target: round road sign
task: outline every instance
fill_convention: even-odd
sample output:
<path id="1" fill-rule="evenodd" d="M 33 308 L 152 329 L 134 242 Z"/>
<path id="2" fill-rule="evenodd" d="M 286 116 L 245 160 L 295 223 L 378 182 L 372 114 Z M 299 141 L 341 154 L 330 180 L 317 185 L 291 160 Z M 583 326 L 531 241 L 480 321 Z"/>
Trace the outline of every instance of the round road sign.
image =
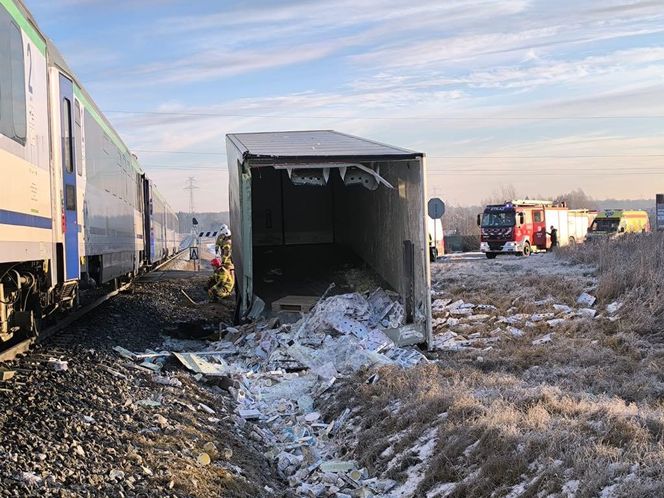
<path id="1" fill-rule="evenodd" d="M 430 218 L 435 219 L 441 219 L 445 212 L 445 205 L 443 201 L 439 198 L 431 198 L 428 202 L 428 214 Z"/>

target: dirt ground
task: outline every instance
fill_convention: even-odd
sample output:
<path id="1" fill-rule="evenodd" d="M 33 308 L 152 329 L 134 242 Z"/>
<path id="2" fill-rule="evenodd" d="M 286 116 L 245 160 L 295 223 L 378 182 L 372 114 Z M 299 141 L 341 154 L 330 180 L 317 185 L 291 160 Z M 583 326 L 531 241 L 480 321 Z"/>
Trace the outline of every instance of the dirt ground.
<path id="1" fill-rule="evenodd" d="M 660 292 L 664 285 L 664 237 L 651 236 L 521 258 L 507 257 L 489 261 L 477 254 L 449 256 L 432 265 L 434 349 L 425 352 L 429 360 L 411 368 L 373 366 L 337 380 L 334 386 L 313 400 L 324 427 L 334 421 L 334 458 L 357 462 L 363 484 L 378 480 L 394 482 L 383 497 L 664 497 L 664 304 Z M 158 350 L 178 335 L 213 336 L 232 319 L 233 302 L 205 303 L 207 273 L 191 273 L 189 266 L 178 264 L 159 274 L 153 274 L 87 316 L 69 330 L 4 368 L 14 369 L 16 376 L 0 385 L 0 496 L 125 496 L 232 497 L 329 496 L 330 486 L 303 487 L 296 476 L 289 483 L 273 458 L 275 453 L 253 424 L 239 419 L 231 388 L 196 377 L 170 358 L 159 375 L 170 379 L 171 386 L 112 349 L 118 345 L 132 351 Z M 372 496 L 345 474 L 341 487 L 349 485 L 356 493 L 335 496 Z M 48 365 L 52 358 L 66 362 L 68 369 L 59 372 Z"/>
<path id="2" fill-rule="evenodd" d="M 642 303 L 645 285 L 625 276 L 639 273 L 639 255 L 622 258 L 622 265 L 601 263 L 621 247 L 531 256 L 527 258 L 507 257 L 489 261 L 479 255 L 454 256 L 432 265 L 435 334 L 438 339 L 454 338 L 429 355 L 431 362 L 406 371 L 390 367 L 381 370 L 378 382 L 368 382 L 365 374 L 348 382 L 327 401 L 327 416 L 332 417 L 348 406 L 354 411 L 346 433 L 348 451 L 374 474 L 401 482 L 390 497 L 494 496 L 521 497 L 547 496 L 572 497 L 664 496 L 664 350 L 655 299 Z M 662 265 L 649 263 L 650 272 L 640 280 L 661 279 Z M 600 298 L 594 305 L 576 303 L 583 291 Z M 616 267 L 635 265 L 616 276 Z M 458 307 L 461 299 L 468 308 Z"/>
<path id="3" fill-rule="evenodd" d="M 218 323 L 232 320 L 233 301 L 190 305 L 181 292 L 183 288 L 196 302 L 205 300 L 206 273 L 183 276 L 176 269 L 137 282 L 130 292 L 118 295 L 67 330 L 22 358 L 2 366 L 16 373 L 13 378 L 0 384 L 0 496 L 69 496 L 240 497 L 283 496 L 284 485 L 271 462 L 264 456 L 265 448 L 236 426 L 235 403 L 227 392 L 213 385 L 197 381 L 175 359 L 169 359 L 158 376 L 119 355 L 112 347 L 121 346 L 131 351 L 160 350 L 166 334 L 175 334 L 187 323 L 193 323 L 192 329 L 218 329 Z M 51 357 L 66 362 L 67 370 L 57 371 L 49 367 Z M 174 385 L 159 383 L 167 377 Z M 212 458 L 208 463 L 201 455 L 205 453 Z"/>

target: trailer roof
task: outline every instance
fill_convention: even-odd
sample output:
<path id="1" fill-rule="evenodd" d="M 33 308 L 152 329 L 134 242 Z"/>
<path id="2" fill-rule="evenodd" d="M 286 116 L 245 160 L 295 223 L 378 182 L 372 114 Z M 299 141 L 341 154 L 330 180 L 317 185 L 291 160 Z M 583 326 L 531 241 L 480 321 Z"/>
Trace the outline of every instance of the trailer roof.
<path id="1" fill-rule="evenodd" d="M 277 159 L 285 161 L 318 160 L 350 160 L 359 161 L 413 159 L 424 157 L 423 153 L 384 144 L 331 130 L 312 130 L 306 131 L 267 132 L 227 134 L 228 139 L 232 141 L 245 158 L 262 159 Z"/>

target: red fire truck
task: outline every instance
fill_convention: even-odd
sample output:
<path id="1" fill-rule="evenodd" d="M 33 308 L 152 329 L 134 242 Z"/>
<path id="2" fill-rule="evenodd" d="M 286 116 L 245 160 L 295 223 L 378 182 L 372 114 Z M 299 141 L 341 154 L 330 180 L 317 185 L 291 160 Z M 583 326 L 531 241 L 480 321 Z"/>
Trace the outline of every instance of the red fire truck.
<path id="1" fill-rule="evenodd" d="M 551 248 L 551 242 L 549 234 L 551 225 L 557 229 L 559 245 L 563 246 L 584 241 L 589 227 L 597 213 L 589 210 L 569 210 L 564 203 L 555 204 L 551 201 L 527 200 L 516 200 L 497 205 L 488 205 L 477 219 L 481 231 L 480 248 L 490 260 L 501 254 L 514 254 L 528 256 L 533 252 L 543 251 Z"/>

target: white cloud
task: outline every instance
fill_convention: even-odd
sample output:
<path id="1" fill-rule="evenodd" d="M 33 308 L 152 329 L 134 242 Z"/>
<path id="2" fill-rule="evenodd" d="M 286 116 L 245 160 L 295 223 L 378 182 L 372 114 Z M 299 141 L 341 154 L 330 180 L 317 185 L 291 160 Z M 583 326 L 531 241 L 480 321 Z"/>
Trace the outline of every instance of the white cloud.
<path id="1" fill-rule="evenodd" d="M 290 50 L 282 48 L 256 51 L 252 50 L 237 51 L 213 50 L 196 54 L 165 63 L 158 63 L 132 69 L 129 75 L 135 81 L 137 74 L 140 78 L 140 85 L 152 85 L 156 83 L 184 83 L 216 79 L 243 74 L 250 72 L 301 63 L 321 58 L 333 52 L 337 48 L 334 44 L 326 45 L 322 44 L 305 46 Z"/>
<path id="2" fill-rule="evenodd" d="M 664 114 L 664 45 L 654 35 L 664 32 L 664 12 L 659 1 L 571 1 L 528 0 L 482 1 L 329 0 L 323 1 L 242 2 L 235 10 L 222 3 L 210 14 L 162 18 L 155 9 L 154 22 L 124 45 L 116 44 L 109 50 L 128 55 L 128 60 L 114 60 L 117 71 L 96 71 L 110 61 L 94 45 L 80 51 L 76 64 L 95 63 L 96 85 L 108 109 L 146 109 L 142 96 L 149 92 L 165 103 L 152 109 L 173 114 L 139 115 L 110 115 L 124 137 L 135 149 L 183 151 L 224 151 L 227 132 L 317 128 L 333 128 L 438 155 L 590 154 L 605 151 L 636 154 L 664 148 L 654 120 L 583 120 L 570 117 L 647 114 Z M 225 156 L 140 153 L 141 159 L 177 208 L 188 207 L 182 179 L 193 173 L 206 182 L 200 193 L 199 208 L 213 211 L 225 206 Z M 430 183 L 460 202 L 471 203 L 491 192 L 497 179 L 535 193 L 588 186 L 597 197 L 620 196 L 620 181 L 562 177 L 544 179 L 517 173 L 511 176 L 473 178 L 433 176 Z M 316 64 L 318 75 L 298 71 L 298 81 L 281 78 L 272 93 L 274 69 L 328 60 L 331 68 Z M 555 160 L 506 160 L 489 164 L 519 169 L 555 166 Z M 432 167 L 465 167 L 472 161 L 431 158 Z M 156 46 L 163 40 L 164 48 L 133 54 L 132 44 L 147 39 Z M 645 195 L 652 186 L 633 182 L 628 188 Z M 232 85 L 241 74 L 250 83 L 247 90 Z M 579 158 L 564 165 L 582 167 L 595 161 Z M 458 117 L 463 119 L 412 119 L 408 116 Z M 262 82 L 259 98 L 252 89 Z M 600 163 L 614 168 L 621 161 Z M 231 86 L 234 97 L 223 94 Z"/>

